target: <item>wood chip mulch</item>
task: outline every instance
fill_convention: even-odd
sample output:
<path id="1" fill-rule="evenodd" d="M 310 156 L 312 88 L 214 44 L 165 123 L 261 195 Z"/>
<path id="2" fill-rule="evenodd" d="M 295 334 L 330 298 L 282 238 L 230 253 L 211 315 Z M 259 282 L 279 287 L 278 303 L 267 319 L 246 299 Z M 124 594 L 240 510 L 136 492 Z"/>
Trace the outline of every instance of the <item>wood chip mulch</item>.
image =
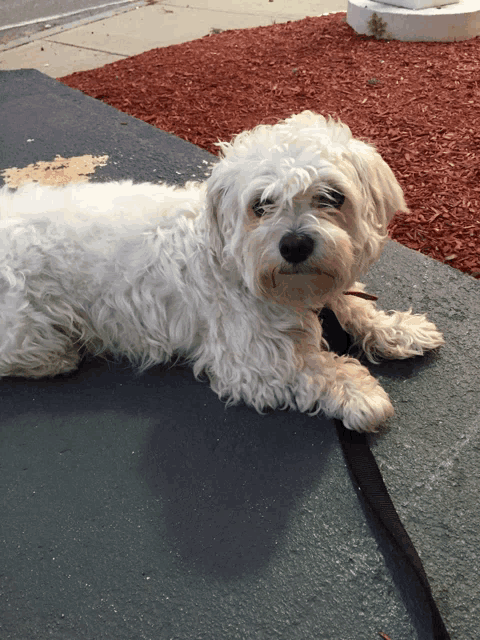
<path id="1" fill-rule="evenodd" d="M 396 241 L 480 278 L 480 38 L 454 43 L 411 43 L 381 40 L 357 35 L 346 23 L 344 13 L 263 27 L 221 32 L 191 42 L 157 49 L 93 70 L 75 73 L 60 79 L 64 83 L 125 112 L 217 154 L 214 143 L 261 123 L 271 123 L 305 109 L 337 117 L 349 125 L 356 136 L 372 141 L 393 169 L 405 190 L 411 214 L 398 214 L 390 226 L 390 234 Z"/>

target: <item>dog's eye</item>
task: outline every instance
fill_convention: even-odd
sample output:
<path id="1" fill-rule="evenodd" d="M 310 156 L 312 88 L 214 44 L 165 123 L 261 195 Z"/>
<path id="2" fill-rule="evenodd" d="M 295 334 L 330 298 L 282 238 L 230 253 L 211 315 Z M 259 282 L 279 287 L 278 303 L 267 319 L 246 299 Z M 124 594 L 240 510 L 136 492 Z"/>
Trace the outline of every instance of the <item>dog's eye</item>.
<path id="1" fill-rule="evenodd" d="M 320 193 L 313 196 L 312 201 L 312 206 L 319 208 L 333 208 L 340 209 L 344 202 L 345 196 L 341 193 L 335 190 L 329 190 L 328 192 Z"/>
<path id="2" fill-rule="evenodd" d="M 257 217 L 261 217 L 266 213 L 267 209 L 267 207 L 272 205 L 274 204 L 273 200 L 269 199 L 264 199 L 266 200 L 259 200 L 255 201 L 252 205 L 252 208 L 254 212 Z"/>

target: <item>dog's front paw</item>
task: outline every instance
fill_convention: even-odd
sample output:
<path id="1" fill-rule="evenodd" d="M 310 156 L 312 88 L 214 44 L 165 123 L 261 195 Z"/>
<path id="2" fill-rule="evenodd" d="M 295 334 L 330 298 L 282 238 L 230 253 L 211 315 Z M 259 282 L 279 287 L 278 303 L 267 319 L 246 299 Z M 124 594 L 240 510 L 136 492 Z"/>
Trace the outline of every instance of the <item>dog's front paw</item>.
<path id="1" fill-rule="evenodd" d="M 374 432 L 393 415 L 394 410 L 388 395 L 375 378 L 362 366 L 350 366 L 353 374 L 342 384 L 342 400 L 339 407 L 338 416 L 343 422 L 347 429 L 363 432 Z"/>
<path id="2" fill-rule="evenodd" d="M 422 355 L 427 351 L 435 349 L 444 344 L 444 339 L 442 334 L 433 323 L 429 321 L 425 315 L 419 315 L 408 312 L 396 312 L 390 315 L 382 314 L 377 317 L 378 321 L 364 340 L 362 345 L 369 359 L 375 361 L 375 356 L 391 359 L 404 359 Z"/>
<path id="3" fill-rule="evenodd" d="M 346 428 L 352 430 L 370 432 L 376 431 L 393 413 L 393 408 L 387 394 L 378 382 L 358 360 L 345 356 L 336 356 L 330 352 L 323 352 L 310 360 L 308 368 L 301 372 L 295 390 L 296 405 L 299 410 L 313 415 L 321 411 L 327 416 L 342 420 Z"/>
<path id="4" fill-rule="evenodd" d="M 377 383 L 375 387 L 371 389 L 366 393 L 360 390 L 348 394 L 345 402 L 341 408 L 339 417 L 347 429 L 363 432 L 374 432 L 390 418 L 393 414 L 394 410 L 388 395 L 381 386 Z"/>
<path id="5" fill-rule="evenodd" d="M 427 351 L 436 349 L 445 344 L 443 334 L 439 331 L 434 323 L 428 320 L 426 315 L 418 315 L 412 314 L 407 320 L 407 325 L 404 336 L 407 344 L 406 348 L 411 349 L 421 355 Z"/>

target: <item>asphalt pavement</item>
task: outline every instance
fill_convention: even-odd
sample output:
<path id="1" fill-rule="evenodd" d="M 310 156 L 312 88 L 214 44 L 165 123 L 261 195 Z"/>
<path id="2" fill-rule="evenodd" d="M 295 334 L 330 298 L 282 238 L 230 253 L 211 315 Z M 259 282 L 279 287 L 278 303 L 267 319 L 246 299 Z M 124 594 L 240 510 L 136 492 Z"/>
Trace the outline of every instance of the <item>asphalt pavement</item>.
<path id="1" fill-rule="evenodd" d="M 79 15 L 88 11 L 97 13 L 103 11 L 107 8 L 112 8 L 130 4 L 134 1 L 132 0 L 38 0 L 34 2 L 30 0 L 3 0 L 2 5 L 2 11 L 0 17 L 0 30 L 27 23 L 31 24 L 36 22 L 40 22 L 54 20 L 59 17 Z"/>

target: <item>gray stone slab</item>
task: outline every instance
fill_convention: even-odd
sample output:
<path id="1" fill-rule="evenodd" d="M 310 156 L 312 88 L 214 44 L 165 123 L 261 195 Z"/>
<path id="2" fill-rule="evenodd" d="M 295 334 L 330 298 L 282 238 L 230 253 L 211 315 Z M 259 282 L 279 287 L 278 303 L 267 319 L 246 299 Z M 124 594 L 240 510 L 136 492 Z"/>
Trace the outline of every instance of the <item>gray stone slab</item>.
<path id="1" fill-rule="evenodd" d="M 395 243 L 390 243 L 381 260 L 372 271 L 368 279 L 371 289 L 376 291 L 384 308 L 413 308 L 419 312 L 425 312 L 444 332 L 446 344 L 437 356 L 385 364 L 375 369 L 382 377 L 382 383 L 391 395 L 396 414 L 387 436 L 378 440 L 373 449 L 397 509 L 415 544 L 430 577 L 434 592 L 452 631 L 452 638 L 475 640 L 478 636 L 478 623 L 480 619 L 480 559 L 479 554 L 480 532 L 480 487 L 478 480 L 480 465 L 480 282 L 453 269 Z"/>
<path id="2" fill-rule="evenodd" d="M 47 381 L 3 380 L 1 384 L 0 460 L 2 480 L 0 637 L 7 639 L 43 638 L 193 640 L 361 640 L 386 634 L 393 640 L 430 640 L 432 633 L 418 583 L 367 512 L 350 481 L 331 421 L 278 411 L 261 417 L 243 405 L 226 410 L 209 389 L 182 366 L 157 367 L 138 378 L 128 367 L 93 360 L 70 376 Z M 453 639 L 472 640 L 477 637 L 479 592 L 478 559 L 478 421 L 479 285 L 475 280 L 392 242 L 368 278 L 369 290 L 379 294 L 381 307 L 426 310 L 445 332 L 448 344 L 438 355 L 371 367 L 391 396 L 397 412 L 387 432 L 372 443 L 396 505 L 422 557 Z M 32 71 L 0 73 L 0 167 L 22 166 L 59 155 L 108 154 L 112 162 L 96 171 L 93 179 L 165 180 L 178 183 L 201 173 L 213 156 Z"/>
<path id="3" fill-rule="evenodd" d="M 109 165 L 97 169 L 91 179 L 100 181 L 130 178 L 136 181 L 148 180 L 182 184 L 188 179 L 203 179 L 213 156 L 189 143 L 120 112 L 101 102 L 93 99 L 54 80 L 35 70 L 20 70 L 16 71 L 0 71 L 0 168 L 21 167 L 35 162 L 53 160 L 57 154 L 68 157 L 86 154 L 99 155 L 109 154 Z M 154 130 L 157 137 L 151 138 Z"/>

